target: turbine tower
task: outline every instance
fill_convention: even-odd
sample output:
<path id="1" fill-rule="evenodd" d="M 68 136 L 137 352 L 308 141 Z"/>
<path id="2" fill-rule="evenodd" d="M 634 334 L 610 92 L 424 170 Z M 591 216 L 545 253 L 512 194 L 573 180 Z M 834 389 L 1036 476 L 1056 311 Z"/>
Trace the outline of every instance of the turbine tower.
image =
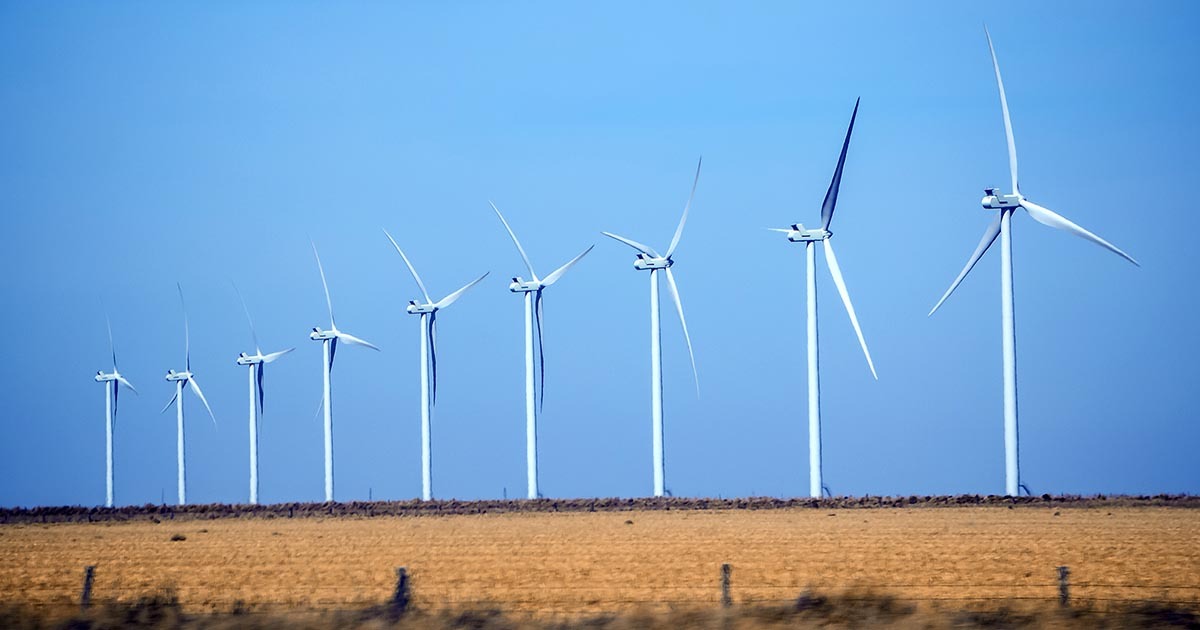
<path id="1" fill-rule="evenodd" d="M 664 451 L 660 331 L 658 276 L 659 271 L 664 271 L 668 288 L 676 307 L 689 353 L 697 395 L 699 396 L 698 374 L 678 288 L 671 269 L 674 262 L 672 257 L 679 243 L 694 195 L 702 163 L 702 157 L 698 162 L 692 189 L 680 221 L 665 255 L 660 254 L 648 246 L 609 232 L 601 233 L 634 248 L 638 253 L 634 262 L 634 269 L 650 271 L 650 301 L 652 426 L 653 488 L 655 498 L 665 495 L 665 474 Z"/>
<path id="2" fill-rule="evenodd" d="M 537 410 L 541 407 L 544 396 L 544 382 L 545 378 L 542 321 L 542 290 L 552 285 L 595 246 L 590 246 L 581 253 L 540 280 L 527 255 L 509 224 L 493 202 L 489 201 L 511 238 L 529 271 L 531 279 L 527 281 L 519 277 L 513 277 L 509 287 L 511 292 L 524 295 L 525 331 L 526 423 L 527 473 L 527 498 L 532 499 L 540 498 L 538 485 L 537 446 L 536 430 Z M 537 378 L 535 382 L 535 327 L 536 331 Z M 535 383 L 538 397 L 535 407 Z"/>
<path id="3" fill-rule="evenodd" d="M 990 35 L 984 28 L 997 82 L 1006 135 L 1011 178 L 1012 194 L 1004 194 L 994 188 L 987 188 L 981 202 L 985 210 L 996 211 L 996 215 L 989 225 L 977 247 L 960 273 L 929 314 L 936 312 L 999 236 L 1001 241 L 1001 278 L 1004 415 L 1006 495 L 1018 496 L 1020 485 L 1018 458 L 1018 435 L 1013 291 L 1011 236 L 1011 218 L 1018 208 L 1024 209 L 1033 219 L 1045 225 L 1063 230 L 1097 244 L 1138 266 L 1137 261 L 1109 242 L 1058 214 L 1027 199 L 1019 190 L 1017 155 L 1008 106 L 1000 71 Z"/>
<path id="4" fill-rule="evenodd" d="M 832 233 L 829 229 L 836 204 L 846 157 L 859 104 L 857 99 L 834 174 L 821 208 L 822 223 L 819 229 L 807 229 L 801 224 L 793 224 L 791 229 L 770 228 L 774 231 L 786 233 L 789 242 L 804 243 L 806 259 L 808 375 L 809 447 L 810 479 L 810 496 L 814 498 L 823 497 L 818 355 L 818 335 L 816 302 L 815 243 L 822 242 L 826 261 L 831 275 L 846 309 L 873 376 L 877 379 L 876 371 L 852 304 L 831 243 Z"/>
<path id="5" fill-rule="evenodd" d="M 456 301 L 469 289 L 483 280 L 489 274 L 486 273 L 436 302 L 432 301 L 426 288 L 413 266 L 390 233 L 383 231 L 401 257 L 421 291 L 424 302 L 410 301 L 406 309 L 408 314 L 420 315 L 421 392 L 422 470 L 422 499 L 428 501 L 432 499 L 431 424 L 432 407 L 436 404 L 437 378 L 436 343 L 436 316 L 438 311 L 447 307 Z"/>
<path id="6" fill-rule="evenodd" d="M 117 412 L 119 389 L 123 386 L 137 394 L 138 392 L 126 378 L 119 373 L 111 328 L 111 324 L 106 315 L 106 322 L 113 365 L 111 372 L 107 373 L 99 370 L 94 378 L 98 382 L 105 383 L 105 423 L 106 445 L 106 500 L 105 507 L 113 507 L 114 497 L 113 437 Z"/>
<path id="7" fill-rule="evenodd" d="M 212 419 L 216 428 L 216 422 L 215 417 L 200 387 L 195 379 L 190 367 L 190 337 L 186 307 L 181 287 L 177 284 L 184 317 L 185 329 L 185 370 L 179 373 L 172 369 L 167 371 L 165 379 L 175 384 L 175 392 L 171 399 L 159 413 L 165 412 L 172 404 L 176 404 L 177 426 L 177 465 L 178 505 L 186 505 L 186 479 L 184 433 L 184 413 L 183 388 L 185 383 L 200 400 Z"/>
<path id="8" fill-rule="evenodd" d="M 325 475 L 325 502 L 332 502 L 334 498 L 332 401 L 331 396 L 331 373 L 338 343 L 343 340 L 346 344 L 363 346 L 379 351 L 379 348 L 368 342 L 338 329 L 335 320 L 327 282 L 315 243 L 311 243 L 321 277 L 330 319 L 330 327 L 327 331 L 315 326 L 309 336 L 311 340 L 322 342 L 323 362 L 323 393 L 322 406 L 324 414 L 324 453 Z"/>
<path id="9" fill-rule="evenodd" d="M 249 407 L 249 443 L 250 465 L 249 498 L 250 504 L 257 504 L 259 487 L 258 468 L 259 416 L 262 412 L 264 404 L 263 384 L 265 365 L 296 349 L 292 348 L 263 355 L 253 322 L 243 297 L 235 285 L 235 290 L 243 307 L 250 329 L 256 352 L 252 356 L 244 352 L 240 353 L 236 364 L 248 367 L 250 400 Z"/>

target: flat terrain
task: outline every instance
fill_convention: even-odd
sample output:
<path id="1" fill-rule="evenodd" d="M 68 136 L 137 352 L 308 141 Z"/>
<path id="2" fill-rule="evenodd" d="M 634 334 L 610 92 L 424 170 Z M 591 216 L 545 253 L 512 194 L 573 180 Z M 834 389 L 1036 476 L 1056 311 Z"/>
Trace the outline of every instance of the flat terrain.
<path id="1" fill-rule="evenodd" d="M 1073 597 L 1101 602 L 1118 599 L 1167 600 L 1200 609 L 1200 510 L 1169 507 L 1074 506 L 945 507 L 941 508 L 715 510 L 473 514 L 469 515 L 152 520 L 0 525 L 0 605 L 78 602 L 84 565 L 96 565 L 94 598 L 131 601 L 145 594 L 172 589 L 187 610 L 229 610 L 239 601 L 249 608 L 343 608 L 382 603 L 392 595 L 396 567 L 405 566 L 411 574 L 414 604 L 429 609 L 493 605 L 513 612 L 570 613 L 649 607 L 713 606 L 719 599 L 720 564 L 732 564 L 732 595 L 737 603 L 793 600 L 801 591 L 882 593 L 933 605 L 963 605 L 965 600 L 1051 600 L 1057 596 L 1057 565 L 1070 566 Z"/>

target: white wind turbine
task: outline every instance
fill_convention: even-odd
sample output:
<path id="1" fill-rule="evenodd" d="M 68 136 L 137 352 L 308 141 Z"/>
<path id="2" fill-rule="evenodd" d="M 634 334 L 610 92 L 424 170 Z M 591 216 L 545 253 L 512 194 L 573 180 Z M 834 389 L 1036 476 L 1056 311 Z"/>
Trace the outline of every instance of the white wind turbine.
<path id="1" fill-rule="evenodd" d="M 807 229 L 801 224 L 795 224 L 789 229 L 770 228 L 774 231 L 786 233 L 789 241 L 805 244 L 806 261 L 808 373 L 810 497 L 820 498 L 823 491 L 819 385 L 817 307 L 815 261 L 815 242 L 822 242 L 829 271 L 848 314 L 872 374 L 877 380 L 877 375 L 831 243 L 832 233 L 829 228 L 835 208 L 848 148 L 859 104 L 857 99 L 834 173 L 821 208 L 822 224 L 819 229 Z"/>
<path id="2" fill-rule="evenodd" d="M 330 317 L 330 327 L 327 331 L 315 326 L 309 336 L 311 340 L 322 342 L 323 360 L 323 393 L 322 406 L 324 414 L 324 453 L 325 475 L 325 502 L 332 502 L 334 498 L 332 401 L 331 396 L 331 373 L 338 343 L 343 341 L 351 345 L 363 346 L 379 351 L 379 348 L 364 340 L 339 330 L 336 325 L 327 282 L 315 243 L 311 243 L 320 274 Z"/>
<path id="3" fill-rule="evenodd" d="M 263 355 L 253 322 L 243 297 L 235 285 L 235 289 L 245 312 L 255 346 L 255 354 L 240 353 L 236 364 L 248 367 L 250 400 L 249 407 L 249 433 L 250 473 L 249 500 L 250 504 L 257 504 L 259 487 L 258 472 L 259 415 L 263 412 L 264 400 L 263 384 L 265 365 L 296 349 L 292 348 Z"/>
<path id="4" fill-rule="evenodd" d="M 113 437 L 117 412 L 119 390 L 122 385 L 137 394 L 138 392 L 126 378 L 119 373 L 111 328 L 111 324 L 106 315 L 106 322 L 113 365 L 111 372 L 98 371 L 94 378 L 98 382 L 105 383 L 105 399 L 106 467 L 106 507 L 113 507 L 114 497 Z"/>
<path id="5" fill-rule="evenodd" d="M 542 324 L 542 290 L 552 285 L 570 268 L 592 250 L 593 245 L 545 277 L 539 279 L 529 259 L 515 234 L 495 204 L 489 201 L 492 207 L 508 232 L 529 271 L 532 279 L 527 281 L 519 277 L 513 277 L 509 288 L 512 293 L 524 294 L 525 329 L 526 423 L 527 472 L 527 498 L 532 499 L 539 498 L 537 456 L 535 393 L 535 321 L 537 354 L 538 377 L 536 382 L 538 395 L 537 407 L 541 406 L 544 390 L 545 375 Z"/>
<path id="6" fill-rule="evenodd" d="M 177 372 L 172 369 L 168 371 L 165 377 L 167 381 L 175 382 L 175 392 L 171 399 L 159 413 L 165 412 L 172 404 L 176 404 L 177 418 L 177 467 L 178 501 L 179 505 L 186 505 L 186 481 L 185 464 L 183 387 L 185 382 L 203 404 L 213 421 L 215 428 L 216 424 L 215 417 L 190 368 L 190 335 L 186 307 L 181 287 L 177 284 L 184 316 L 185 330 L 185 368 L 183 372 Z"/>
<path id="7" fill-rule="evenodd" d="M 698 374 L 678 288 L 670 268 L 674 263 L 672 256 L 679 243 L 695 192 L 702 163 L 702 157 L 698 162 L 692 189 L 680 221 L 665 255 L 660 254 L 648 246 L 609 232 L 601 233 L 633 248 L 639 252 L 634 262 L 635 270 L 650 270 L 651 360 L 652 429 L 652 445 L 654 488 L 654 496 L 659 497 L 665 495 L 665 473 L 663 427 L 661 359 L 658 271 L 665 272 L 668 288 L 677 310 L 689 352 L 696 391 L 699 396 Z"/>
<path id="8" fill-rule="evenodd" d="M 950 287 L 929 313 L 930 316 L 942 305 L 993 243 L 998 235 L 1001 239 L 1001 276 L 1005 455 L 1006 473 L 1006 495 L 1017 496 L 1020 488 L 1018 460 L 1018 438 L 1013 290 L 1011 240 L 1011 217 L 1018 208 L 1023 208 L 1035 221 L 1074 234 L 1099 245 L 1137 265 L 1137 261 L 1109 242 L 1054 212 L 1027 199 L 1020 191 L 1018 183 L 1018 162 L 1009 111 L 1000 71 L 990 36 L 985 30 L 998 87 L 1006 134 L 1011 179 L 1012 193 L 1005 195 L 992 188 L 985 189 L 985 195 L 981 202 L 985 210 L 997 211 L 996 215 L 989 225 L 976 249 Z"/>
<path id="9" fill-rule="evenodd" d="M 413 266 L 390 233 L 383 231 L 401 257 L 421 291 L 425 302 L 419 303 L 415 300 L 411 300 L 406 308 L 408 314 L 420 315 L 421 395 L 422 464 L 422 498 L 427 501 L 432 499 L 431 424 L 432 407 L 436 402 L 437 380 L 436 345 L 436 316 L 438 311 L 447 307 L 456 301 L 469 289 L 483 280 L 489 274 L 486 273 L 436 302 L 432 301 L 426 288 Z"/>

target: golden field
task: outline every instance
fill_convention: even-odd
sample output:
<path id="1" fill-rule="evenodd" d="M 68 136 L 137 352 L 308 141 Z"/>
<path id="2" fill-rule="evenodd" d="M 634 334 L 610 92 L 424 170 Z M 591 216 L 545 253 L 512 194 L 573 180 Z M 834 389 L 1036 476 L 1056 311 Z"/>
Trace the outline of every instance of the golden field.
<path id="1" fill-rule="evenodd" d="M 93 596 L 98 601 L 131 601 L 149 593 L 173 590 L 187 611 L 226 610 L 241 602 L 250 609 L 349 608 L 386 602 L 395 587 L 395 567 L 409 568 L 414 605 L 425 609 L 495 607 L 505 611 L 566 614 L 647 607 L 713 607 L 719 600 L 720 564 L 732 564 L 732 593 L 735 604 L 792 600 L 805 589 L 823 593 L 879 592 L 924 605 L 963 605 L 968 600 L 1053 599 L 1057 594 L 1055 566 L 1070 566 L 1073 597 L 1087 600 L 1168 600 L 1200 608 L 1200 510 L 1156 507 L 1046 508 L 970 507 L 966 508 L 721 510 L 467 515 L 433 517 L 227 518 L 210 520 L 0 525 L 0 605 L 78 602 L 84 565 L 97 565 Z"/>

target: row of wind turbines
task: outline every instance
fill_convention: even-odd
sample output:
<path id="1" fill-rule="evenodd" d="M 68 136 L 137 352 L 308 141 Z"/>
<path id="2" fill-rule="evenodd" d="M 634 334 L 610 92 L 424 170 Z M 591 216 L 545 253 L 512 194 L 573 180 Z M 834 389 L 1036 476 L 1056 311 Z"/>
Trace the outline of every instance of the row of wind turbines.
<path id="1" fill-rule="evenodd" d="M 1069 232 L 1101 246 L 1137 265 L 1133 258 L 1109 242 L 1060 215 L 1031 201 L 1020 192 L 1015 142 L 1003 82 L 990 35 L 985 31 L 998 88 L 1007 142 L 1012 192 L 1007 195 L 988 187 L 981 202 L 984 209 L 996 213 L 971 257 L 929 314 L 936 313 L 999 236 L 1001 243 L 1001 284 L 1006 495 L 1015 496 L 1020 492 L 1018 456 L 1016 375 L 1011 246 L 1012 216 L 1020 208 L 1040 223 Z M 820 228 L 807 228 L 802 224 L 770 229 L 785 234 L 789 242 L 804 244 L 806 265 L 808 393 L 810 496 L 823 496 L 822 472 L 815 244 L 820 243 L 833 281 L 846 310 L 872 375 L 878 377 L 833 248 L 831 226 L 859 103 L 856 101 L 832 178 L 821 206 Z M 601 233 L 636 250 L 634 269 L 649 272 L 653 495 L 666 494 L 664 455 L 659 273 L 663 275 L 680 322 L 699 396 L 698 372 L 678 287 L 672 270 L 674 255 L 682 237 L 699 180 L 700 162 L 682 215 L 665 253 L 610 231 Z M 542 335 L 543 293 L 593 249 L 593 245 L 545 276 L 539 276 L 515 233 L 495 203 L 490 204 L 514 244 L 531 278 L 513 277 L 508 290 L 522 296 L 524 305 L 527 498 L 538 498 L 537 427 L 545 377 Z M 422 499 L 432 500 L 431 418 L 437 395 L 436 315 L 489 275 L 485 273 L 437 301 L 433 300 L 419 274 L 396 240 L 384 230 L 420 290 L 421 297 L 408 302 L 407 313 L 419 316 L 421 380 Z M 329 329 L 314 328 L 308 338 L 322 343 L 325 501 L 334 500 L 332 368 L 339 343 L 380 350 L 376 346 L 337 327 L 325 272 L 314 243 L 313 250 L 322 282 L 330 318 Z M 258 503 L 258 461 L 259 419 L 263 412 L 265 367 L 295 348 L 263 354 L 247 305 L 239 293 L 254 342 L 254 354 L 240 353 L 236 363 L 248 367 L 249 407 L 250 503 Z M 193 391 L 215 423 L 216 419 L 191 369 L 187 315 L 180 287 L 181 304 L 184 308 L 185 355 L 183 371 L 168 370 L 166 379 L 175 384 L 175 392 L 163 411 L 175 404 L 177 421 L 178 503 L 186 504 L 184 386 Z M 106 447 L 106 506 L 113 506 L 113 435 L 120 389 L 134 386 L 119 372 L 110 322 L 108 328 L 113 365 L 112 372 L 99 371 L 94 380 L 105 383 Z"/>

